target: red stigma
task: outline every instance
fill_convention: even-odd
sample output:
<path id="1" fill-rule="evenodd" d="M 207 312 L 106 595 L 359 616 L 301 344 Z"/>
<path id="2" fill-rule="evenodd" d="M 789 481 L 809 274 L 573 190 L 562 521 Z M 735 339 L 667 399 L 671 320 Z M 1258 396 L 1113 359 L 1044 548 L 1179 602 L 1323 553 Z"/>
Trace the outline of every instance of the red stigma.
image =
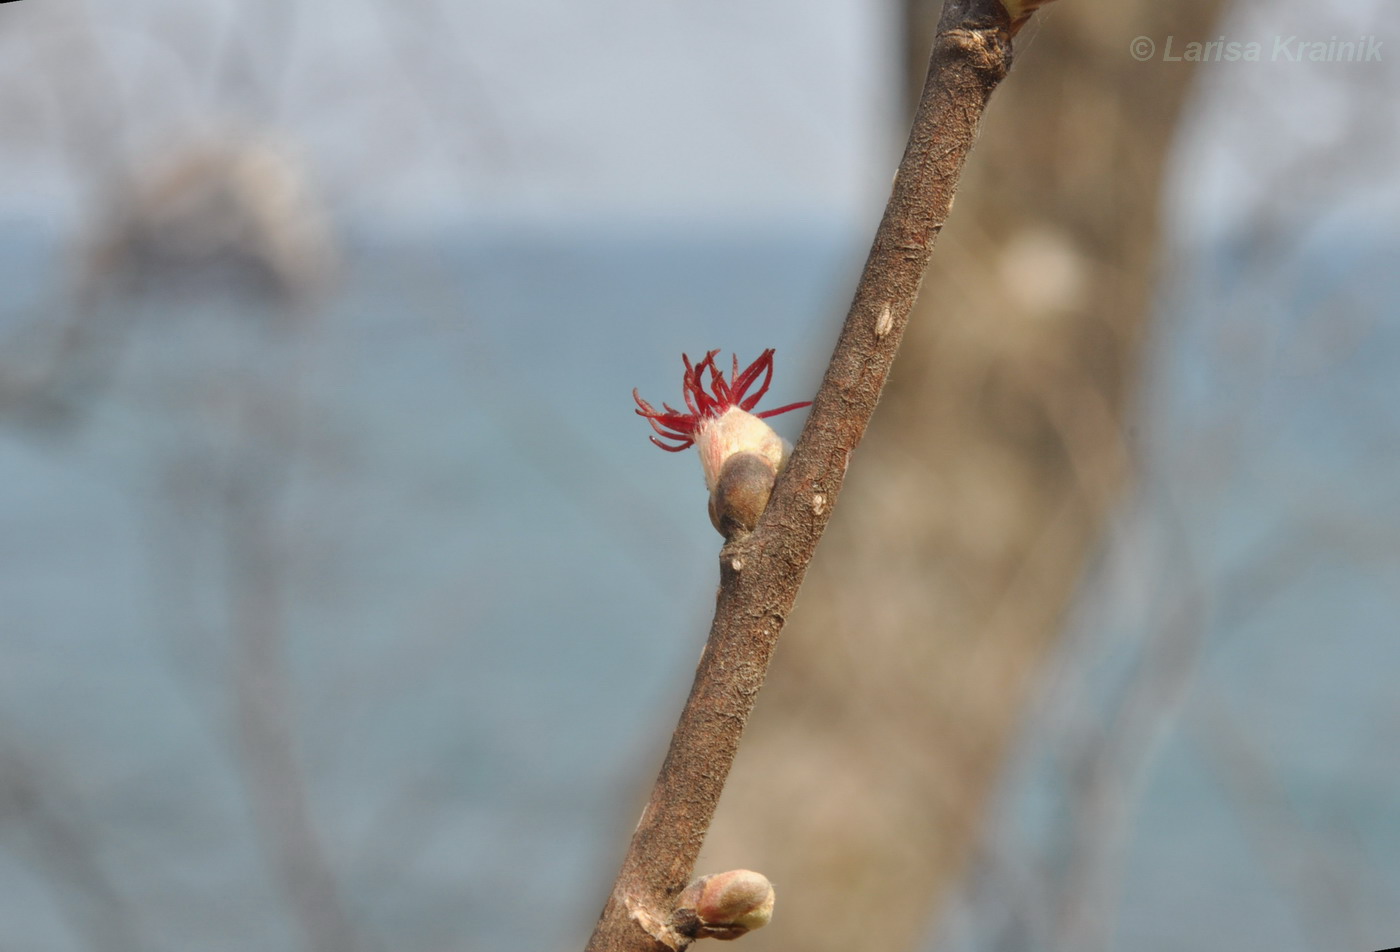
<path id="1" fill-rule="evenodd" d="M 728 381 L 718 368 L 715 359 L 720 350 L 709 351 L 702 360 L 695 364 L 684 354 L 683 396 L 690 413 L 683 412 L 663 403 L 660 411 L 641 398 L 635 388 L 633 394 L 639 408 L 635 412 L 646 419 L 661 438 L 649 437 L 654 444 L 669 452 L 679 452 L 693 445 L 700 426 L 707 419 L 717 418 L 733 407 L 750 413 L 767 391 L 772 381 L 774 349 L 769 348 L 740 373 L 737 355 L 733 356 L 732 372 Z M 754 414 L 761 419 L 812 405 L 810 400 Z M 761 378 L 762 382 L 753 394 L 748 392 Z M 709 373 L 708 390 L 705 377 Z"/>

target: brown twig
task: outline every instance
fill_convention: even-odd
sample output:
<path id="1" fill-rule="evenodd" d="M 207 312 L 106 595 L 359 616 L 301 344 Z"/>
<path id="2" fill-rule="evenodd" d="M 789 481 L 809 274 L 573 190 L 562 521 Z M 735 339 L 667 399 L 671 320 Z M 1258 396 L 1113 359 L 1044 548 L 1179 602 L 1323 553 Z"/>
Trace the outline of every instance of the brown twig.
<path id="1" fill-rule="evenodd" d="M 1012 15 L 996 0 L 947 0 L 941 16 L 928 74 L 903 159 L 850 310 L 803 433 L 775 488 L 765 513 L 751 534 L 734 536 L 720 552 L 721 585 L 712 627 L 691 691 L 649 801 L 638 824 L 612 891 L 586 952 L 668 952 L 686 947 L 694 936 L 676 902 L 688 882 L 777 640 L 841 487 L 849 458 L 865 432 L 894 359 L 935 241 L 950 210 L 958 179 L 988 98 L 1011 64 Z"/>

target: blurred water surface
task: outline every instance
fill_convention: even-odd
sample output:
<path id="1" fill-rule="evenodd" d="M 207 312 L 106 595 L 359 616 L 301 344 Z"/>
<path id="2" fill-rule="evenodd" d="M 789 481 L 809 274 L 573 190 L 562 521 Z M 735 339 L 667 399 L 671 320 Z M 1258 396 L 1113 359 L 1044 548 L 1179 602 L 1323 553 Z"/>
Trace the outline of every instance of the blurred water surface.
<path id="1" fill-rule="evenodd" d="M 33 785 L 62 834 L 37 842 L 17 825 L 0 830 L 0 915 L 6 939 L 28 949 L 79 948 L 83 921 L 122 919 L 143 948 L 293 949 L 296 937 L 266 866 L 244 786 L 248 754 L 238 731 L 242 640 L 268 635 L 285 664 L 286 692 L 276 718 L 304 756 L 306 796 L 355 918 L 393 947 L 566 948 L 590 922 L 627 827 L 637 784 L 670 727 L 708 620 L 718 547 L 695 458 L 656 451 L 629 395 L 635 385 L 652 401 L 680 402 L 681 351 L 779 349 L 776 399 L 808 397 L 858 261 L 853 235 L 834 226 L 746 238 L 502 231 L 391 245 L 364 238 L 349 250 L 343 285 L 323 308 L 294 312 L 198 293 L 158 293 L 100 308 L 85 319 L 111 322 L 86 377 L 58 393 L 61 412 L 38 415 L 13 405 L 0 436 L 0 603 L 4 608 L 0 743 L 14 749 L 4 772 Z M 52 320 L 65 262 L 56 245 L 9 238 L 1 251 L 5 331 L 16 341 Z M 67 837 L 81 841 L 79 864 L 102 898 L 64 884 L 69 874 L 43 862 Z"/>
<path id="2" fill-rule="evenodd" d="M 292 949 L 299 944 L 250 807 L 245 704 L 267 702 L 305 765 L 302 790 L 353 919 L 384 948 L 558 948 L 575 946 L 590 923 L 690 674 L 708 620 L 716 547 L 694 458 L 655 451 L 629 395 L 677 402 L 681 351 L 779 349 L 774 400 L 809 397 L 861 261 L 864 238 L 832 225 L 750 235 L 481 232 L 413 243 L 353 242 L 340 289 L 323 307 L 295 313 L 203 295 L 155 295 L 98 310 L 113 343 L 56 416 L 10 411 L 0 435 L 1 744 L 10 824 L 0 825 L 0 919 L 17 948 Z M 1260 938 L 1301 951 L 1295 918 L 1334 922 L 1337 910 L 1299 908 L 1296 894 L 1341 895 L 1361 947 L 1380 947 L 1400 934 L 1387 899 L 1400 891 L 1396 756 L 1395 519 L 1400 510 L 1397 286 L 1374 242 L 1314 248 L 1297 263 L 1292 309 L 1232 310 L 1226 253 L 1167 301 L 1152 353 L 1143 421 L 1144 480 L 1085 590 L 1062 662 L 1005 788 L 1000 850 L 1057 868 L 1073 853 L 1074 824 L 1096 821 L 1065 763 L 1087 723 L 1137 717 L 1122 701 L 1145 671 L 1176 670 L 1132 733 L 1117 841 L 1127 845 L 1106 900 L 1121 910 L 1120 942 L 1149 949 Z M 43 323 L 63 281 L 58 244 L 13 236 L 0 249 L 4 330 L 13 340 Z M 1317 868 L 1285 841 L 1277 869 L 1258 862 L 1271 831 L 1240 805 L 1269 799 L 1312 832 L 1339 871 L 1320 891 L 1277 870 Z M 987 902 L 1005 904 L 1007 867 L 988 866 L 946 931 L 949 947 L 989 948 Z M 242 640 L 265 635 L 286 667 L 248 694 Z M 1345 311 L 1315 306 L 1349 294 Z"/>

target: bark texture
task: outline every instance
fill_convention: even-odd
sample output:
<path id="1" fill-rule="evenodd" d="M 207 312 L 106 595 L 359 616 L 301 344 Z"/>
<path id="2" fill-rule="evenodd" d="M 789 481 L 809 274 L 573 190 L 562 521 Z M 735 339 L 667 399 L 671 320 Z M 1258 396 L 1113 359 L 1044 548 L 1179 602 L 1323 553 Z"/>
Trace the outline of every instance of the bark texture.
<path id="1" fill-rule="evenodd" d="M 997 0 L 948 0 L 934 41 L 927 79 L 904 156 L 854 300 L 804 431 L 773 491 L 769 506 L 753 532 L 733 537 L 720 553 L 721 585 L 711 632 L 690 694 L 657 781 L 587 952 L 656 952 L 684 947 L 689 941 L 675 915 L 677 898 L 689 881 L 767 667 L 816 545 L 830 518 L 853 450 L 865 432 L 897 351 L 934 244 L 949 211 L 957 183 L 986 102 L 1010 65 L 1010 19 Z"/>
<path id="2" fill-rule="evenodd" d="M 960 875 L 1034 683 L 1109 512 L 1131 474 L 1123 435 L 1137 376 L 1159 251 L 1157 199 L 1167 149 L 1193 73 L 1186 64 L 1139 63 L 1128 52 L 1134 36 L 1209 37 L 1219 1 L 1069 0 L 1045 8 L 1016 36 L 1016 72 L 997 94 L 879 413 L 869 433 L 750 729 L 701 862 L 706 869 L 746 864 L 776 882 L 780 901 L 772 927 L 744 939 L 749 952 L 783 948 L 819 952 L 913 948 L 927 936 L 946 888 Z M 929 3 L 910 4 L 911 51 L 928 47 Z"/>

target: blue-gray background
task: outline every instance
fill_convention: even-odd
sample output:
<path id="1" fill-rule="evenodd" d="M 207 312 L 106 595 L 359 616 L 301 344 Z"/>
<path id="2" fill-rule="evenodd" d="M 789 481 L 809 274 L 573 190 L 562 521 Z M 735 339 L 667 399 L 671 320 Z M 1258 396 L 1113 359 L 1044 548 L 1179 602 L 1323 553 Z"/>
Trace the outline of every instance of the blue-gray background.
<path id="1" fill-rule="evenodd" d="M 778 349 L 777 400 L 809 396 L 851 291 L 900 146 L 897 11 L 856 1 L 473 5 L 125 3 L 120 11 L 37 0 L 0 9 L 0 318 L 6 378 L 23 381 L 47 331 L 85 301 L 77 287 L 115 166 L 145 163 L 194 143 L 266 136 L 307 181 L 339 260 L 313 303 L 289 310 L 229 294 L 143 292 L 104 297 L 91 313 L 107 323 L 89 387 L 40 412 L 6 390 L 0 457 L 0 948 L 294 949 L 302 942 L 259 834 L 236 676 L 243 625 L 275 631 L 291 691 L 267 694 L 294 746 L 326 859 L 367 946 L 400 949 L 576 948 L 592 922 L 707 625 L 716 547 L 694 458 L 656 452 L 631 409 L 630 390 L 675 402 L 681 351 Z M 1400 777 L 1396 558 L 1400 511 L 1400 284 L 1396 280 L 1395 73 L 1374 69 L 1226 63 L 1205 72 L 1172 167 L 1172 249 L 1141 402 L 1142 481 L 1105 544 L 1004 790 L 988 850 L 930 945 L 993 948 L 999 903 L 1032 904 L 1081 803 L 1055 785 L 1062 744 L 1103 708 L 1138 719 L 1098 872 L 1098 917 L 1116 948 L 1307 948 L 1311 923 L 1349 922 L 1354 949 L 1400 943 Z M 1356 1 L 1323 12 L 1284 2 L 1251 6 L 1227 28 L 1268 37 L 1282 17 L 1310 37 L 1371 32 L 1400 44 L 1393 8 Z M 1117 702 L 1144 667 L 1168 672 L 1145 715 Z M 1361 86 L 1373 104 L 1358 144 L 1337 112 Z M 1158 631 L 1188 631 L 1189 661 L 1153 645 Z M 1260 579 L 1241 608 L 1210 597 Z M 254 607 L 271 593 L 280 609 L 270 624 Z"/>

